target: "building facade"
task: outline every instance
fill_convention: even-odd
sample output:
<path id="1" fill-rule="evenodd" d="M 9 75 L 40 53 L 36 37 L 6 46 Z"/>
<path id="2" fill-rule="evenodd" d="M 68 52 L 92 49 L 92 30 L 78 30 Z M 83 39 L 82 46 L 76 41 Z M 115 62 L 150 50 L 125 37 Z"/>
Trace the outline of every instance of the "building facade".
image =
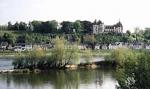
<path id="1" fill-rule="evenodd" d="M 120 21 L 117 23 L 113 25 L 106 25 L 99 20 L 98 22 L 96 21 L 94 21 L 93 26 L 93 34 L 106 33 L 114 32 L 117 33 L 123 33 L 123 26 L 121 22 Z"/>

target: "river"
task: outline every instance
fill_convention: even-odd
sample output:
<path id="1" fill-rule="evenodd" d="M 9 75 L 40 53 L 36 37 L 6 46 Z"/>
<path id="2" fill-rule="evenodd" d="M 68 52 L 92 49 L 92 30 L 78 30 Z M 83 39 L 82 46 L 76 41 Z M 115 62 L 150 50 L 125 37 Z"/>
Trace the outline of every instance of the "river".
<path id="1" fill-rule="evenodd" d="M 79 70 L 50 70 L 49 72 L 45 73 L 31 74 L 33 73 L 27 74 L 0 74 L 0 89 L 116 89 L 117 81 L 114 76 L 114 70 L 110 69 L 99 69 L 91 70 L 85 69 L 81 69 Z M 11 59 L 0 59 L 0 69 L 10 69 L 14 67 L 11 64 L 13 60 Z"/>

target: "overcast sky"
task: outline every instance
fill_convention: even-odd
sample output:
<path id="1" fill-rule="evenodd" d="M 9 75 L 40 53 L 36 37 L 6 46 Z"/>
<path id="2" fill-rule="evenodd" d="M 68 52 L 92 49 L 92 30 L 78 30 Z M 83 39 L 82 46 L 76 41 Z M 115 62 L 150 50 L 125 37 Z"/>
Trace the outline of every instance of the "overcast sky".
<path id="1" fill-rule="evenodd" d="M 94 19 L 99 19 L 103 21 L 104 23 L 109 25 L 114 24 L 120 20 L 121 21 L 123 25 L 125 30 L 132 30 L 136 27 L 140 27 L 142 28 L 146 27 L 150 27 L 150 0 L 0 0 L 0 24 L 7 24 L 8 21 L 14 22 L 17 21 L 24 21 L 26 22 L 34 20 L 42 20 L 44 21 L 48 20 L 52 20 L 54 19 L 60 22 L 60 21 L 67 20 L 71 21 L 80 20 L 87 20 L 94 21 Z"/>

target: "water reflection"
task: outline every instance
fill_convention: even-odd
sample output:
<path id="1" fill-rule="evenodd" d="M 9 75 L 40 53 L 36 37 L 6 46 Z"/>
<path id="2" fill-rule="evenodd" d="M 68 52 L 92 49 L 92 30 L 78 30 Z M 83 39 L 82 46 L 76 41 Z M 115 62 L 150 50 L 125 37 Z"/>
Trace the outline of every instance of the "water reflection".
<path id="1" fill-rule="evenodd" d="M 13 64 L 12 66 L 13 59 L 1 59 L 0 57 L 0 70 L 9 69 L 13 69 Z"/>
<path id="2" fill-rule="evenodd" d="M 116 81 L 113 76 L 113 71 L 104 69 L 106 70 L 101 69 L 91 70 L 81 69 L 83 70 L 52 70 L 48 73 L 32 74 L 1 74 L 0 77 L 0 83 L 1 89 L 115 89 Z"/>

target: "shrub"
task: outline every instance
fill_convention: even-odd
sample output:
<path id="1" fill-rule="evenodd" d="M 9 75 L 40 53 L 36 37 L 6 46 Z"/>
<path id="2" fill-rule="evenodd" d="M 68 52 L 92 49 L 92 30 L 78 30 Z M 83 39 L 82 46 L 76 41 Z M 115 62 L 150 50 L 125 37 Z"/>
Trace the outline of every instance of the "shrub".
<path id="1" fill-rule="evenodd" d="M 93 56 L 91 50 L 90 49 L 86 49 L 85 52 L 84 59 L 85 57 L 86 63 L 90 63 L 91 60 Z"/>
<path id="2" fill-rule="evenodd" d="M 110 59 L 111 57 L 114 61 L 115 59 L 115 63 L 116 62 L 118 66 L 123 67 L 125 63 L 126 62 L 127 62 L 136 58 L 135 56 L 136 56 L 132 50 L 127 48 L 120 48 L 113 50 L 113 52 L 111 54 Z"/>
<path id="3" fill-rule="evenodd" d="M 51 66 L 60 68 L 65 66 L 66 65 L 70 63 L 76 63 L 77 62 L 79 58 L 78 49 L 76 45 L 70 46 L 70 47 L 68 50 L 65 45 L 65 40 L 61 38 L 56 37 L 55 44 L 55 46 L 53 50 L 52 54 L 50 58 L 50 60 L 52 60 Z"/>
<path id="4" fill-rule="evenodd" d="M 141 52 L 140 54 L 136 55 L 132 56 L 134 57 L 129 57 L 125 58 L 128 60 L 124 62 L 123 68 L 117 68 L 116 76 L 119 84 L 119 88 L 122 89 L 149 89 L 150 85 L 150 77 L 149 79 L 150 75 L 150 52 Z"/>
<path id="5" fill-rule="evenodd" d="M 34 50 L 29 52 L 25 55 L 21 54 L 23 53 L 18 53 L 16 56 L 16 58 L 13 62 L 14 68 L 20 69 L 27 68 L 32 69 L 36 68 L 41 60 L 43 60 L 43 59 L 45 56 L 45 52 L 41 49 L 36 49 Z"/>

